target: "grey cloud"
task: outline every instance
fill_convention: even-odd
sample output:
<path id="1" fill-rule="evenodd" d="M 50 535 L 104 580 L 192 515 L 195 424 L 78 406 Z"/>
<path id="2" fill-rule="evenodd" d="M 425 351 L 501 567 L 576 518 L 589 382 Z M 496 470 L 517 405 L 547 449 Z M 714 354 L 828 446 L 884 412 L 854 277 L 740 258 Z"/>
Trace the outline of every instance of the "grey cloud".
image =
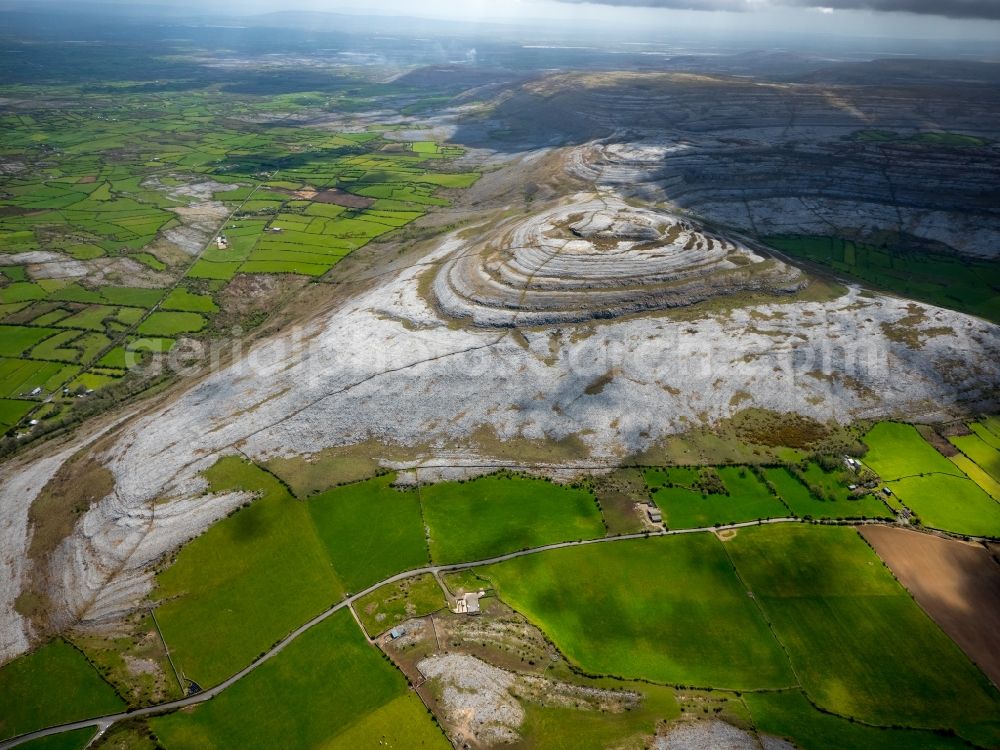
<path id="1" fill-rule="evenodd" d="M 821 0 L 817 2 L 813 0 L 786 0 L 787 4 L 802 6 L 823 6 L 838 9 L 857 9 L 883 11 L 894 11 L 959 18 L 1000 19 L 1000 0 Z"/>
<path id="2" fill-rule="evenodd" d="M 925 15 L 934 15 L 955 18 L 1000 20 L 1000 0 L 770 0 L 772 5 L 807 7 L 826 7 L 845 10 L 897 11 Z M 748 0 L 559 0 L 567 3 L 597 2 L 604 5 L 714 11 L 718 10 L 743 11 L 761 5 Z"/>

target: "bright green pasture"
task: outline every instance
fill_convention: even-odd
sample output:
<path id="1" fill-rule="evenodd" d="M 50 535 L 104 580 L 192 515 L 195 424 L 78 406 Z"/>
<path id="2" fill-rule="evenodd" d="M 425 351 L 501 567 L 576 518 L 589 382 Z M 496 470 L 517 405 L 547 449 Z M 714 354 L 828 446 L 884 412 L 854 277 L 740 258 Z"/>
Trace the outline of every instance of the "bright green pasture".
<path id="1" fill-rule="evenodd" d="M 876 728 L 853 722 L 815 709 L 801 692 L 792 691 L 777 693 L 746 693 L 743 698 L 751 714 L 758 732 L 791 740 L 800 750 L 883 750 L 888 747 L 897 750 L 957 750 L 968 747 L 967 743 L 955 736 L 942 736 L 928 731 Z"/>
<path id="2" fill-rule="evenodd" d="M 980 425 L 997 439 L 1000 439 L 1000 415 L 992 415 L 990 416 L 984 417 L 976 424 Z"/>
<path id="3" fill-rule="evenodd" d="M 124 710 L 124 703 L 78 650 L 62 639 L 50 642 L 31 653 L 13 660 L 0 669 L 0 740 L 46 727 Z"/>
<path id="4" fill-rule="evenodd" d="M 206 687 L 218 683 L 247 664 L 289 632 L 342 598 L 344 591 L 315 532 L 306 504 L 292 498 L 278 481 L 260 469 L 235 457 L 226 457 L 205 472 L 213 492 L 240 490 L 261 494 L 252 504 L 213 526 L 180 550 L 175 563 L 158 575 L 156 597 L 162 603 L 155 612 L 174 661 L 183 675 Z"/>
<path id="5" fill-rule="evenodd" d="M 0 398 L 0 427 L 7 428 L 15 425 L 29 412 L 37 405 L 37 402 Z"/>
<path id="6" fill-rule="evenodd" d="M 408 619 L 425 615 L 443 608 L 447 604 L 440 586 L 432 574 L 423 574 L 385 585 L 354 602 L 354 609 L 369 635 L 373 637 Z"/>
<path id="7" fill-rule="evenodd" d="M 787 661 L 754 603 L 736 576 L 721 542 L 710 532 L 578 546 L 530 555 L 476 570 L 492 582 L 499 597 L 537 624 L 570 660 L 589 672 L 692 686 L 749 689 L 788 687 L 797 683 Z"/>
<path id="8" fill-rule="evenodd" d="M 45 291 L 37 284 L 29 282 L 15 282 L 0 288 L 0 302 L 4 304 L 22 302 L 33 300 L 44 299 L 46 295 Z"/>
<path id="9" fill-rule="evenodd" d="M 984 420 L 981 422 L 973 422 L 968 425 L 971 430 L 988 444 L 994 448 L 1000 450 L 1000 436 L 991 431 L 988 420 Z"/>
<path id="10" fill-rule="evenodd" d="M 790 471 L 783 467 L 763 469 L 766 480 L 774 487 L 780 497 L 796 516 L 820 519 L 855 518 L 890 518 L 892 514 L 885 504 L 875 496 L 866 494 L 856 498 L 838 480 L 836 487 L 844 491 L 836 494 L 827 493 L 827 499 L 820 499 Z M 811 463 L 803 475 L 809 480 L 818 481 L 827 477 L 826 473 L 817 464 Z"/>
<path id="11" fill-rule="evenodd" d="M 1000 481 L 1000 451 L 991 443 L 999 441 L 985 429 L 981 429 L 981 433 L 964 436 L 949 437 L 951 443 L 972 460 L 996 481 Z"/>
<path id="12" fill-rule="evenodd" d="M 653 499 L 663 513 L 665 523 L 668 528 L 702 528 L 722 524 L 789 516 L 789 511 L 749 469 L 742 467 L 723 467 L 717 470 L 730 494 L 705 494 L 680 486 L 667 486 L 655 491 Z"/>
<path id="13" fill-rule="evenodd" d="M 663 468 L 648 468 L 643 470 L 643 475 L 648 488 L 655 489 L 669 485 L 677 485 L 690 488 L 698 480 L 699 474 L 697 468 L 683 467 L 665 467 Z"/>
<path id="14" fill-rule="evenodd" d="M 9 357 L 18 357 L 45 339 L 57 333 L 56 329 L 9 325 L 0 325 L 0 356 Z"/>
<path id="15" fill-rule="evenodd" d="M 239 748 L 243 750 L 272 750 L 276 748 L 323 748 L 339 734 L 362 722 L 373 712 L 406 694 L 406 680 L 364 638 L 348 612 L 343 609 L 308 630 L 276 656 L 211 700 L 188 712 L 181 712 L 150 720 L 153 729 L 167 750 L 185 750 L 189 748 Z M 371 737 L 362 736 L 358 740 L 370 746 Z"/>
<path id="16" fill-rule="evenodd" d="M 975 725 L 999 715 L 1000 695 L 961 651 L 918 606 L 855 531 L 841 526 L 785 525 L 747 528 L 725 543 L 740 574 L 763 609 L 807 694 L 822 708 L 874 724 L 965 730 L 970 737 L 982 735 Z"/>
<path id="17" fill-rule="evenodd" d="M 938 474 L 923 476 L 909 477 L 893 482 L 889 485 L 903 503 L 918 515 L 920 522 L 928 527 L 976 536 L 1000 537 L 1000 504 L 989 496 L 978 484 L 964 476 L 956 477 Z"/>
<path id="18" fill-rule="evenodd" d="M 387 748 L 426 748 L 430 750 L 449 750 L 452 746 L 434 720 L 430 713 L 416 694 L 407 693 L 369 713 L 332 739 L 322 745 L 323 750 L 383 750 Z"/>
<path id="19" fill-rule="evenodd" d="M 193 312 L 172 312 L 158 311 L 153 313 L 139 325 L 137 330 L 141 335 L 154 336 L 172 336 L 184 333 L 195 333 L 201 331 L 208 321 L 201 315 Z"/>
<path id="20" fill-rule="evenodd" d="M 876 425 L 866 434 L 864 441 L 870 448 L 863 461 L 886 481 L 906 476 L 934 473 L 960 475 L 961 473 L 951 462 L 924 440 L 912 425 L 895 422 L 883 422 Z"/>
<path id="21" fill-rule="evenodd" d="M 163 293 L 162 289 L 156 289 L 121 287 L 106 287 L 101 290 L 101 295 L 109 304 L 139 307 L 151 307 L 159 301 Z"/>
<path id="22" fill-rule="evenodd" d="M 218 262 L 212 262 L 204 259 L 200 259 L 187 271 L 187 276 L 191 278 L 227 280 L 231 279 L 237 272 L 241 264 L 241 261 Z"/>
<path id="23" fill-rule="evenodd" d="M 207 313 L 211 314 L 218 311 L 218 307 L 210 295 L 195 294 L 181 287 L 173 289 L 160 306 L 165 310 Z"/>
<path id="24" fill-rule="evenodd" d="M 539 479 L 500 474 L 460 483 L 450 482 L 421 487 L 420 495 L 425 521 L 429 529 L 431 556 L 437 564 L 487 559 L 509 552 L 558 542 L 604 536 L 605 531 L 599 510 L 591 493 L 586 490 L 567 487 Z"/>
<path id="25" fill-rule="evenodd" d="M 994 479 L 979 466 L 969 458 L 963 454 L 959 453 L 949 459 L 957 466 L 971 479 L 975 482 L 995 500 L 1000 501 L 1000 483 Z"/>
<path id="26" fill-rule="evenodd" d="M 309 498 L 305 503 L 319 538 L 340 579 L 349 591 L 356 592 L 391 575 L 428 564 L 428 554 L 417 492 L 412 490 L 397 490 L 391 487 L 395 475 L 387 475 L 336 488 Z"/>

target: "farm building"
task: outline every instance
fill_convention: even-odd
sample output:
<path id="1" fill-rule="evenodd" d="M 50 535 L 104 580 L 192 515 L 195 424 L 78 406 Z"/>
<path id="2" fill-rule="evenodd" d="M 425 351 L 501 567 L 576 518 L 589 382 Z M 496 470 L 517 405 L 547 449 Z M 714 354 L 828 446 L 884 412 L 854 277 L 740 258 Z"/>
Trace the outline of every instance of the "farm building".
<path id="1" fill-rule="evenodd" d="M 486 593 L 481 590 L 477 592 L 469 592 L 458 598 L 456 604 L 455 612 L 461 614 L 479 614 L 481 610 L 479 601 Z"/>

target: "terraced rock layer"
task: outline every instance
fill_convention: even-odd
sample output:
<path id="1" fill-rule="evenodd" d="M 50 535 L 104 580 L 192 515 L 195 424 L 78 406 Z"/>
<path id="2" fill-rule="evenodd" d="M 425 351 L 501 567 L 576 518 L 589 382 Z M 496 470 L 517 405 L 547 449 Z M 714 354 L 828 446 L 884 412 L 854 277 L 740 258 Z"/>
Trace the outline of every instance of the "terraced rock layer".
<path id="1" fill-rule="evenodd" d="M 442 267 L 432 285 L 437 304 L 445 313 L 483 327 L 559 324 L 690 305 L 714 297 L 752 291 L 795 292 L 805 283 L 802 273 L 778 261 L 763 258 L 743 246 L 700 229 L 691 222 L 663 212 L 630 206 L 612 195 L 582 195 L 564 205 L 536 214 L 484 239 L 480 238 L 462 247 Z"/>

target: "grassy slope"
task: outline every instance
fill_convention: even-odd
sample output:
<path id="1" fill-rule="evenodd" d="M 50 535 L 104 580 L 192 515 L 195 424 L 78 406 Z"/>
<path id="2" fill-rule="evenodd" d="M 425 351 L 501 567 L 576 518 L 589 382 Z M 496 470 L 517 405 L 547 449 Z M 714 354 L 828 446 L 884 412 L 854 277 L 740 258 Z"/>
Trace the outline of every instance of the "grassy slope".
<path id="1" fill-rule="evenodd" d="M 920 609 L 852 528 L 788 526 L 754 528 L 741 531 L 727 546 L 740 573 L 766 613 L 808 695 L 824 708 L 874 724 L 962 729 L 972 736 L 980 736 L 975 726 L 998 714 L 1000 695 L 966 657 Z"/>
<path id="2" fill-rule="evenodd" d="M 392 489 L 393 474 L 333 489 L 309 499 L 306 504 L 327 554 L 345 585 L 352 591 L 358 591 L 395 573 L 427 565 L 428 556 L 417 492 Z"/>
<path id="3" fill-rule="evenodd" d="M 753 603 L 739 583 L 719 541 L 708 533 L 564 549 L 520 558 L 483 569 L 479 574 L 491 579 L 500 597 L 538 624 L 570 659 L 588 671 L 698 686 L 715 686 L 739 689 L 788 686 L 796 683 L 782 652 Z"/>
<path id="4" fill-rule="evenodd" d="M 45 727 L 123 710 L 124 705 L 111 686 L 105 682 L 77 649 L 62 640 L 56 640 L 27 655 L 14 660 L 0 669 L 0 738 L 6 738 Z"/>
<path id="5" fill-rule="evenodd" d="M 221 491 L 239 488 L 264 493 L 253 504 L 212 527 L 180 551 L 176 563 L 159 575 L 157 597 L 164 602 L 157 610 L 157 618 L 177 666 L 185 676 L 206 687 L 224 679 L 254 659 L 277 640 L 342 597 L 344 591 L 316 535 L 306 505 L 290 496 L 280 483 L 265 472 L 232 456 L 221 460 L 207 472 L 212 490 Z"/>
<path id="6" fill-rule="evenodd" d="M 512 551 L 556 542 L 604 536 L 605 531 L 599 511 L 591 494 L 585 490 L 569 488 L 542 480 L 502 475 L 486 477 L 460 484 L 449 483 L 423 487 L 420 491 L 426 522 L 430 530 L 431 553 L 435 562 L 444 563 L 484 559 Z"/>
<path id="7" fill-rule="evenodd" d="M 305 633 L 283 652 L 211 701 L 189 712 L 180 712 L 150 721 L 154 730 L 167 750 L 194 748 L 239 748 L 243 750 L 282 748 L 319 748 L 372 712 L 406 693 L 405 679 L 366 642 L 348 612 L 342 610 Z"/>

